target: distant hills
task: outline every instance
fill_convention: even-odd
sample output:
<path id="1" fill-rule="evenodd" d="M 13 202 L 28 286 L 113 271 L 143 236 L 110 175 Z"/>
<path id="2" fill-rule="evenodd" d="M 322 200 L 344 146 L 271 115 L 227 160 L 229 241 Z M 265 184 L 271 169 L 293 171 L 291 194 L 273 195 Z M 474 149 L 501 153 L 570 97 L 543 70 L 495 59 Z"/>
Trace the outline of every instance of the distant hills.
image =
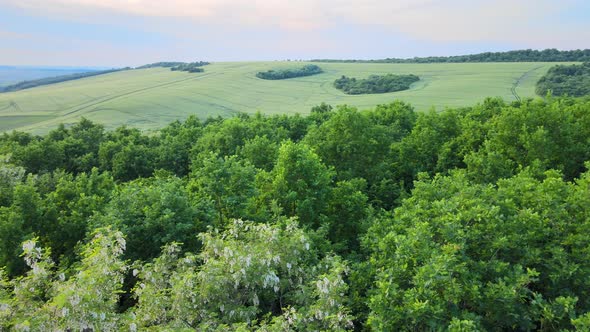
<path id="1" fill-rule="evenodd" d="M 66 75 L 85 72 L 90 72 L 107 69 L 106 68 L 90 67 L 66 67 L 62 66 L 58 67 L 48 66 L 22 66 L 0 65 L 0 87 L 9 85 L 28 80 L 34 80 L 42 78 Z"/>

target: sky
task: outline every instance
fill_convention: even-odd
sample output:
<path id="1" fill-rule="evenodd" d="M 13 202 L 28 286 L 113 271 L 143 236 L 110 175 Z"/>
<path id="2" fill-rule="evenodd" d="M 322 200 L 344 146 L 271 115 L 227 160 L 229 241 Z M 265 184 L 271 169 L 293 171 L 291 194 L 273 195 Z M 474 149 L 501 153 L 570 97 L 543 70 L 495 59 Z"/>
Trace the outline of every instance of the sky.
<path id="1" fill-rule="evenodd" d="M 0 0 L 0 65 L 93 66 L 111 67 L 134 66 L 160 61 L 242 61 L 326 58 L 351 59 L 404 58 L 418 56 L 444 56 L 519 49 L 590 49 L 590 0 L 501 0 L 491 1 L 469 0 L 153 0 Z"/>

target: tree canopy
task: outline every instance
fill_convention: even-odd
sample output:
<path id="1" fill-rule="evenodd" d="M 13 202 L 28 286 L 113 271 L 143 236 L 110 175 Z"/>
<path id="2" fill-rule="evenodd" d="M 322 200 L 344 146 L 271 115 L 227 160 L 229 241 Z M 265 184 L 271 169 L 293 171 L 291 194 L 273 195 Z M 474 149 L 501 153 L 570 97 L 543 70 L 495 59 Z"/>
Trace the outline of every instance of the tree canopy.
<path id="1" fill-rule="evenodd" d="M 567 95 L 575 97 L 590 95 L 590 62 L 587 62 L 580 65 L 558 65 L 551 68 L 549 70 L 544 76 L 540 78 L 536 85 L 536 93 L 542 96 L 546 96 L 549 92 L 556 96 L 560 96 Z"/>
<path id="2" fill-rule="evenodd" d="M 590 99 L 551 96 L 509 103 L 493 97 L 475 105 L 438 112 L 416 112 L 411 105 L 398 101 L 362 111 L 348 106 L 317 105 L 309 116 L 241 114 L 231 118 L 187 119 L 150 133 L 124 127 L 109 131 L 85 118 L 71 126 L 59 126 L 43 137 L 17 131 L 0 135 L 0 330 L 31 331 L 85 330 L 318 331 L 495 331 L 514 330 L 569 331 L 590 329 L 590 137 Z"/>

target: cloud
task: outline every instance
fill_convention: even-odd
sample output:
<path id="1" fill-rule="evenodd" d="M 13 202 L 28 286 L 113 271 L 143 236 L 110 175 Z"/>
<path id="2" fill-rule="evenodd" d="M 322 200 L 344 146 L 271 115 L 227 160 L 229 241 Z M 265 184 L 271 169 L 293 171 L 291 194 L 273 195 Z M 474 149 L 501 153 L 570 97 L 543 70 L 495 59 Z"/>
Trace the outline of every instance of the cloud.
<path id="1" fill-rule="evenodd" d="M 15 39 L 20 40 L 25 39 L 29 39 L 33 37 L 32 35 L 23 33 L 15 32 L 9 30 L 5 30 L 0 27 L 0 38 L 8 40 L 9 39 Z"/>
<path id="2" fill-rule="evenodd" d="M 155 18 L 177 18 L 191 20 L 195 23 L 210 23 L 237 25 L 262 26 L 273 26 L 287 30 L 299 30 L 308 31 L 325 25 L 322 19 L 323 7 L 313 0 L 300 0 L 293 2 L 282 0 L 263 1 L 259 0 L 169 0 L 165 1 L 157 0 L 0 0 L 0 2 L 32 12 L 58 15 L 62 18 L 82 19 L 103 18 L 105 14 L 112 13 L 141 16 Z"/>
<path id="3" fill-rule="evenodd" d="M 582 42 L 590 30 L 590 13 L 586 23 L 573 23 L 559 16 L 565 9 L 584 5 L 585 0 L 562 0 L 558 2 L 551 0 L 445 0 L 291 0 L 71 0 L 0 0 L 0 4 L 4 4 L 45 15 L 55 15 L 63 19 L 90 21 L 107 20 L 114 15 L 129 15 L 157 20 L 173 18 L 177 20 L 187 21 L 194 26 L 216 26 L 228 30 L 246 27 L 277 29 L 281 31 L 301 33 L 313 33 L 328 29 L 337 29 L 342 23 L 378 27 L 393 34 L 400 34 L 414 39 L 433 42 L 479 42 L 483 41 L 509 43 L 534 47 L 543 47 L 553 41 L 563 47 L 574 47 Z"/>

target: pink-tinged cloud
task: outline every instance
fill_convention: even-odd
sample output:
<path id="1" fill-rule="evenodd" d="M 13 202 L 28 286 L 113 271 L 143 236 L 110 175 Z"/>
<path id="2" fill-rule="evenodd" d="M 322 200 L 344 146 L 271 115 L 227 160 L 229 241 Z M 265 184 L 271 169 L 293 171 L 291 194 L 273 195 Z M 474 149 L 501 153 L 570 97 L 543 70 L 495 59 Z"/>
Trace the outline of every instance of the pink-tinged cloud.
<path id="1" fill-rule="evenodd" d="M 590 23 L 570 22 L 566 20 L 557 21 L 553 18 L 564 10 L 583 4 L 586 0 L 495 0 L 301 0 L 0 0 L 0 8 L 4 5 L 18 8 L 41 15 L 86 22 L 101 23 L 117 15 L 129 15 L 173 22 L 181 20 L 197 26 L 220 27 L 227 29 L 259 28 L 276 31 L 312 34 L 315 38 L 317 33 L 329 29 L 339 29 L 342 25 L 372 27 L 377 27 L 385 32 L 423 41 L 442 43 L 451 42 L 488 42 L 541 47 L 584 48 L 583 40 L 590 40 Z"/>
<path id="2" fill-rule="evenodd" d="M 78 19 L 81 17 L 85 19 L 91 19 L 99 14 L 116 13 L 149 17 L 190 19 L 197 23 L 217 23 L 239 25 L 276 27 L 287 30 L 309 30 L 325 26 L 326 22 L 322 20 L 323 7 L 313 0 L 299 0 L 295 2 L 280 0 L 261 1 L 257 0 L 108 0 L 0 0 L 0 4 L 4 3 L 30 11 L 52 15 L 58 15 L 62 18 Z"/>

